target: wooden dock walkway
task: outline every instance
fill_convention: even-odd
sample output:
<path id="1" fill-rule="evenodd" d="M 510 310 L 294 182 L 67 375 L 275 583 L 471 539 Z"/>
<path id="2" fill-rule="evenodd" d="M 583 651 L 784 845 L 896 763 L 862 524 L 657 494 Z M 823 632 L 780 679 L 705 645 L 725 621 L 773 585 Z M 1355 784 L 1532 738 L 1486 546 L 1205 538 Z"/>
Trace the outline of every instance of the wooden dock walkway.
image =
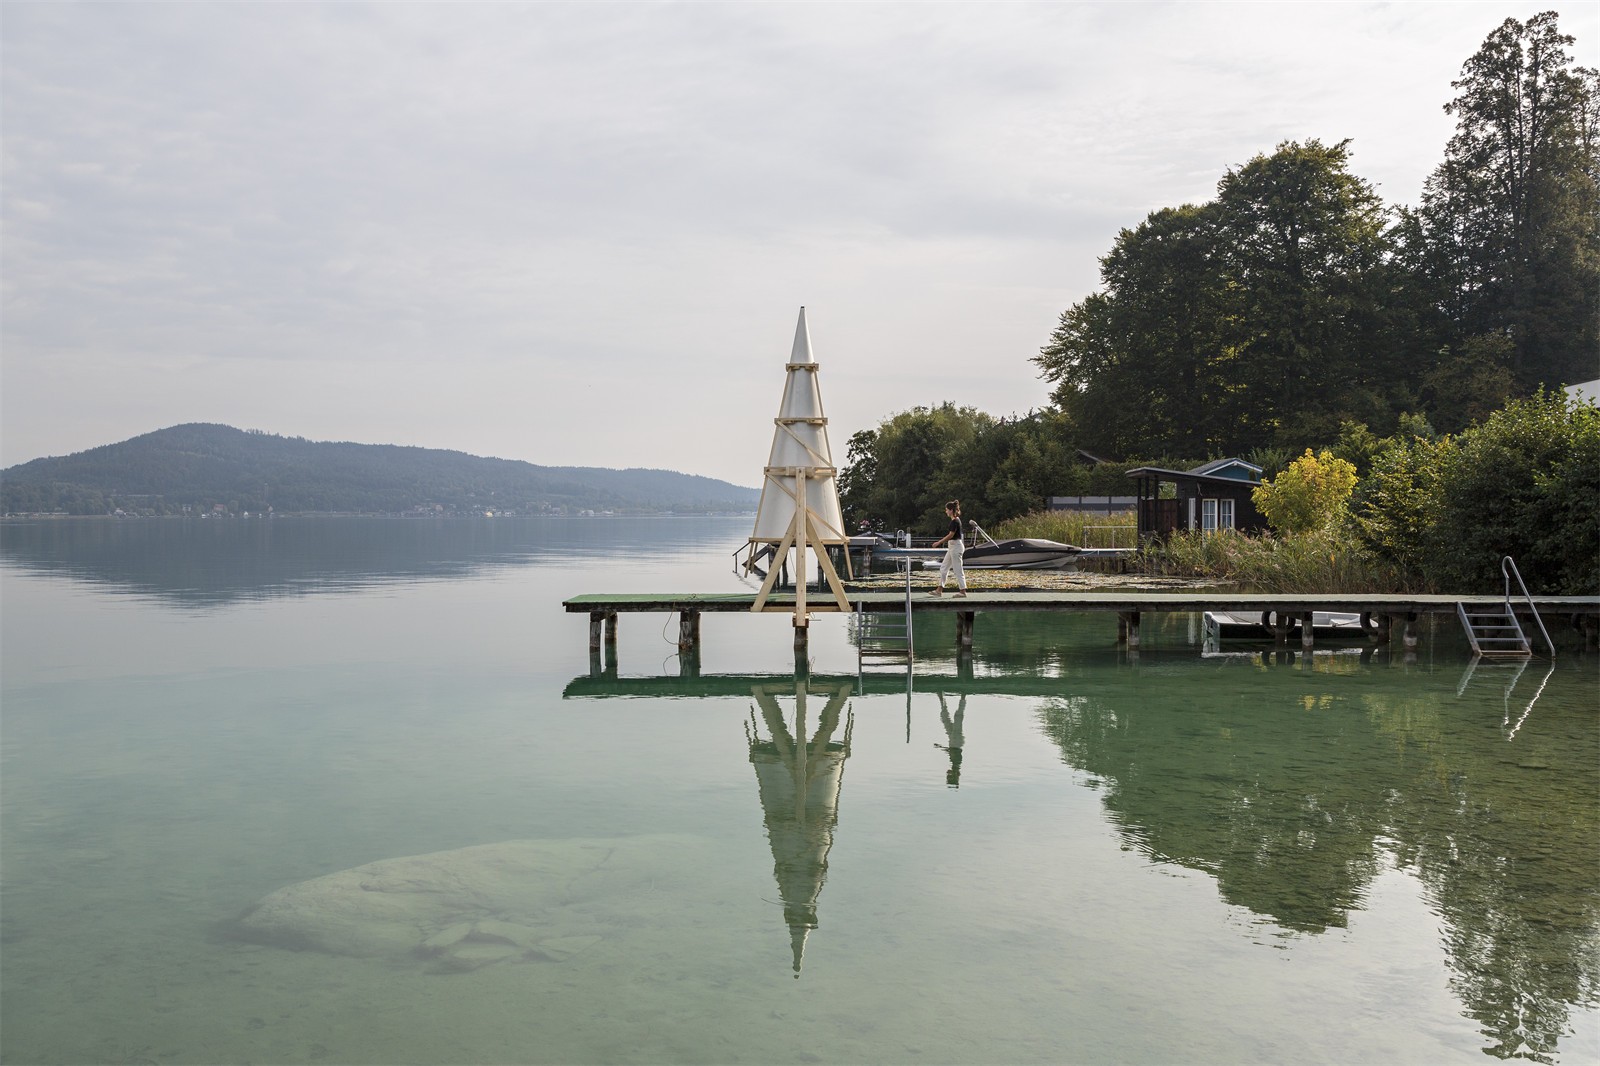
<path id="1" fill-rule="evenodd" d="M 955 614 L 958 645 L 971 646 L 976 614 L 991 612 L 1055 612 L 1115 614 L 1118 622 L 1118 643 L 1137 649 L 1142 615 L 1221 611 L 1268 614 L 1280 641 L 1315 611 L 1358 614 L 1371 640 L 1386 643 L 1396 627 L 1407 646 L 1416 646 L 1416 622 L 1424 615 L 1456 615 L 1459 603 L 1470 609 L 1504 606 L 1503 595 L 1314 594 L 1241 594 L 1202 590 L 1181 592 L 1151 591 L 976 590 L 961 599 L 947 591 L 941 598 L 916 590 L 910 600 L 914 614 Z M 750 613 L 755 597 L 752 593 L 650 593 L 577 595 L 562 602 L 567 613 L 589 615 L 591 652 L 615 643 L 619 615 L 626 613 L 676 613 L 680 615 L 679 646 L 687 651 L 699 647 L 699 617 L 705 613 Z M 1600 619 L 1600 596 L 1534 596 L 1533 603 L 1552 630 L 1570 620 L 1579 622 L 1589 646 L 1594 646 Z M 872 612 L 901 612 L 907 603 L 904 591 L 848 591 L 851 608 Z M 771 594 L 767 606 L 774 612 L 793 607 L 793 592 Z M 1299 626 L 1304 647 L 1312 645 L 1312 626 Z M 796 648 L 804 648 L 805 626 L 795 626 Z M 810 611 L 822 614 L 830 605 L 812 600 Z"/>

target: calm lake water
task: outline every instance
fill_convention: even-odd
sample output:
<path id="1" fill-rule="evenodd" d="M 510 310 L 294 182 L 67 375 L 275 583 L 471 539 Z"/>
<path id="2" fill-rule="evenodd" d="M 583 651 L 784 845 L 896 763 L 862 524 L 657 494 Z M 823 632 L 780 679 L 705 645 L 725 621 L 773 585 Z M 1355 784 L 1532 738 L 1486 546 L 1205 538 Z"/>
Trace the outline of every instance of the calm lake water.
<path id="1" fill-rule="evenodd" d="M 1600 1059 L 1600 668 L 1571 642 L 1554 666 L 1472 668 L 1458 632 L 1430 629 L 1409 662 L 1398 648 L 1207 654 L 1194 617 L 1146 621 L 1139 655 L 1117 651 L 1112 618 L 979 615 L 971 658 L 956 658 L 951 617 L 919 624 L 917 673 L 858 678 L 847 619 L 814 622 L 809 680 L 796 681 L 788 617 L 705 616 L 698 678 L 677 658 L 675 618 L 624 615 L 616 660 L 592 664 L 585 616 L 564 614 L 560 600 L 582 592 L 740 590 L 730 557 L 751 528 L 747 517 L 464 521 L 65 521 L 0 525 L 0 982 L 0 1059 L 8 1063 L 861 1063 L 1482 1062 L 1485 1055 L 1574 1064 Z"/>

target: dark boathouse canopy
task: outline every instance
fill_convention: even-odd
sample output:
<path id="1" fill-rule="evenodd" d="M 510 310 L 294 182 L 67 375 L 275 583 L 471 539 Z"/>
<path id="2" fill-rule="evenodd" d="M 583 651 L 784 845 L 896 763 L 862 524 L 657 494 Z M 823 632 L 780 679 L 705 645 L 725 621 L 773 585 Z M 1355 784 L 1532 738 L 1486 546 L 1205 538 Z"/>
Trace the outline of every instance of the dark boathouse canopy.
<path id="1" fill-rule="evenodd" d="M 1136 480 L 1138 532 L 1141 539 L 1147 536 L 1165 537 L 1177 530 L 1215 531 L 1230 528 L 1248 532 L 1264 530 L 1268 525 L 1254 504 L 1251 492 L 1261 484 L 1261 468 L 1237 457 L 1212 461 L 1185 472 L 1155 467 L 1140 467 L 1128 471 L 1128 475 Z M 1172 495 L 1162 498 L 1162 484 L 1171 484 L 1176 488 Z"/>

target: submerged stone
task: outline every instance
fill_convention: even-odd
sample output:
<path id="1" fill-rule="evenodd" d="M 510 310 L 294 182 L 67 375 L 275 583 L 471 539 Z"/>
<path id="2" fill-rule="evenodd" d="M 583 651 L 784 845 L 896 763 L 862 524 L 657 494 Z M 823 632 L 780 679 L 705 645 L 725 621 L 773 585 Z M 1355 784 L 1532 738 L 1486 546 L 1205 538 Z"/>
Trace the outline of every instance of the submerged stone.
<path id="1" fill-rule="evenodd" d="M 255 903 L 226 928 L 238 938 L 282 948 L 423 964 L 428 973 L 462 973 L 503 961 L 564 961 L 600 943 L 618 924 L 617 915 L 663 879 L 694 867 L 692 853 L 704 844 L 695 837 L 639 836 L 613 839 L 518 840 L 378 861 L 280 888 Z"/>

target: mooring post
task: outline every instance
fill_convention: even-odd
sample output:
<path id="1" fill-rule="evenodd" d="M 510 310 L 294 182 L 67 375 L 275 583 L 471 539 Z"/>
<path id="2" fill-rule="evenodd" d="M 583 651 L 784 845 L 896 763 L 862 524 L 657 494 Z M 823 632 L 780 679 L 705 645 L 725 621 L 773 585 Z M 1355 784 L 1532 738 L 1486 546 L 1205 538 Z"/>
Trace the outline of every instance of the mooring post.
<path id="1" fill-rule="evenodd" d="M 1303 650 L 1310 651 L 1313 645 L 1314 612 L 1304 612 L 1301 618 L 1301 642 Z"/>
<path id="2" fill-rule="evenodd" d="M 973 631 L 975 612 L 967 611 L 957 612 L 957 646 L 964 648 L 970 648 L 973 643 Z"/>

